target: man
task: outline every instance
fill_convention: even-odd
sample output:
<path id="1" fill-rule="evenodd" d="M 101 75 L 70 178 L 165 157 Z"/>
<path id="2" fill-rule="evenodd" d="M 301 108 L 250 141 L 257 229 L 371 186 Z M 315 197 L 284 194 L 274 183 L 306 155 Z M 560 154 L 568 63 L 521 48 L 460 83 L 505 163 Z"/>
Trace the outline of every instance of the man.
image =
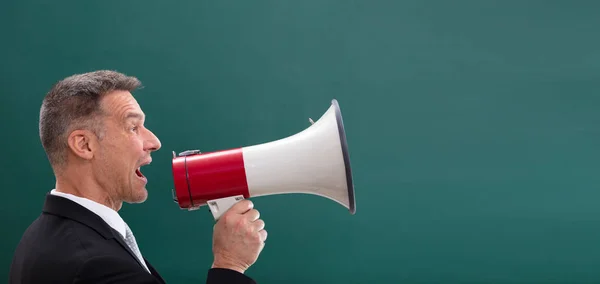
<path id="1" fill-rule="evenodd" d="M 131 93 L 141 85 L 137 78 L 110 71 L 98 71 L 68 77 L 54 85 L 44 99 L 40 112 L 39 128 L 41 141 L 56 178 L 55 188 L 47 194 L 41 215 L 28 227 L 16 249 L 10 271 L 10 283 L 164 283 L 163 278 L 141 254 L 129 225 L 117 214 L 123 203 L 140 203 L 146 200 L 148 193 L 145 187 L 147 180 L 140 168 L 151 163 L 151 153 L 160 149 L 161 142 L 144 124 L 145 115 Z M 214 226 L 213 237 L 213 266 L 209 268 L 206 283 L 255 283 L 252 279 L 243 273 L 255 262 L 263 248 L 267 234 L 258 212 L 247 199 L 238 203 L 222 216 Z"/>

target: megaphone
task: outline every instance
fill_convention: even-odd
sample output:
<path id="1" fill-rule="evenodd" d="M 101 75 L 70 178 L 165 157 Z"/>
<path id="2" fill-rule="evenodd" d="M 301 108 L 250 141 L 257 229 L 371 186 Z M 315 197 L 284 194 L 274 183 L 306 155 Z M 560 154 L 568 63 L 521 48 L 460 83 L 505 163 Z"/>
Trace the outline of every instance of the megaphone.
<path id="1" fill-rule="evenodd" d="M 233 205 L 243 199 L 247 198 L 279 194 L 311 194 L 330 199 L 345 207 L 352 215 L 356 213 L 355 195 L 347 142 L 341 111 L 337 100 L 333 99 L 329 108 L 316 122 L 309 118 L 311 124 L 307 129 L 288 137 L 261 144 L 203 153 L 198 150 L 187 150 L 176 155 L 173 151 L 172 172 L 174 182 L 173 199 L 181 209 L 194 210 L 207 204 L 216 220 Z"/>

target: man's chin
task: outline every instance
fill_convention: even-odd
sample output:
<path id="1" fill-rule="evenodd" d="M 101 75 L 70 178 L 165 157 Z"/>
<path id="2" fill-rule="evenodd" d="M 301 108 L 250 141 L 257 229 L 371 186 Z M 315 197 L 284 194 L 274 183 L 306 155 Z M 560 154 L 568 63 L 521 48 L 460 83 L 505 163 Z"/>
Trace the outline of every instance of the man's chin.
<path id="1" fill-rule="evenodd" d="M 137 204 L 142 203 L 146 201 L 148 196 L 148 192 L 146 188 L 142 188 L 142 189 L 136 191 L 133 196 L 128 196 L 126 200 L 123 200 L 126 202 L 132 204 Z"/>

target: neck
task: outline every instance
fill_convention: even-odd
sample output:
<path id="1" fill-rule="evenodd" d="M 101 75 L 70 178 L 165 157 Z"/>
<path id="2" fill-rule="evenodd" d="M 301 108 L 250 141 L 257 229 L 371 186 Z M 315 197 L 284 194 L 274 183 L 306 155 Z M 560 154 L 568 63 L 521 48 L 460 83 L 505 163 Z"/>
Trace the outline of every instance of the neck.
<path id="1" fill-rule="evenodd" d="M 118 212 L 121 207 L 122 202 L 110 195 L 107 189 L 103 188 L 97 181 L 97 180 L 91 171 L 87 171 L 68 169 L 66 169 L 56 176 L 56 182 L 55 187 L 56 191 L 69 194 L 88 199 L 106 206 Z"/>

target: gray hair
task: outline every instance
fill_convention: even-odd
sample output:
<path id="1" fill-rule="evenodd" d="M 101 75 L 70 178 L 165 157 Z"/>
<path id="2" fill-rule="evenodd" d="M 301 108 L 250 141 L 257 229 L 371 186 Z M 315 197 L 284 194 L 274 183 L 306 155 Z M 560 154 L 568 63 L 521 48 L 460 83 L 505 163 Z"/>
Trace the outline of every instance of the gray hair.
<path id="1" fill-rule="evenodd" d="M 118 72 L 106 70 L 100 70 L 92 72 L 72 75 L 56 83 L 46 95 L 42 103 L 39 120 L 39 133 L 42 144 L 51 165 L 55 167 L 64 165 L 66 161 L 67 139 L 70 132 L 75 129 L 87 129 L 91 131 L 101 139 L 103 135 L 103 126 L 100 118 L 103 114 L 100 106 L 100 102 L 103 96 L 115 90 L 132 91 L 140 87 L 142 83 L 135 77 L 128 76 Z"/>

